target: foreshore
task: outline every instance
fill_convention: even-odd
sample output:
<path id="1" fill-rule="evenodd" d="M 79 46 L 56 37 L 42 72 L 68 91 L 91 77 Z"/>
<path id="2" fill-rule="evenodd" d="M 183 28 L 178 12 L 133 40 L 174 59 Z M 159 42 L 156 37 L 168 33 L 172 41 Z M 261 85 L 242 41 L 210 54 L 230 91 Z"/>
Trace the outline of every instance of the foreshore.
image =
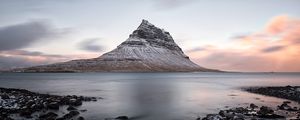
<path id="1" fill-rule="evenodd" d="M 264 95 L 269 96 L 286 99 L 288 99 L 281 104 L 277 105 L 277 108 L 272 108 L 268 106 L 260 106 L 253 104 L 255 103 L 250 103 L 249 106 L 243 107 L 239 107 L 231 108 L 224 110 L 220 110 L 219 113 L 206 115 L 204 118 L 197 118 L 197 120 L 263 120 L 267 119 L 271 120 L 276 119 L 281 120 L 299 120 L 300 118 L 300 110 L 299 106 L 300 100 L 300 86 L 282 86 L 280 87 L 252 87 L 242 88 L 243 91 L 246 91 L 252 93 Z M 291 105 L 291 101 L 298 102 L 298 105 Z"/>
<path id="2" fill-rule="evenodd" d="M 84 120 L 85 118 L 80 115 L 83 112 L 88 111 L 79 107 L 86 102 L 96 101 L 101 98 L 70 95 L 65 96 L 53 95 L 37 93 L 22 89 L 4 88 L 0 88 L 0 120 L 27 119 L 54 120 L 67 120 L 71 119 L 76 120 Z M 248 106 L 238 106 L 222 110 L 217 113 L 213 114 L 208 114 L 202 118 L 200 117 L 196 118 L 196 120 L 253 120 L 276 119 L 293 119 L 295 120 L 300 119 L 300 108 L 299 104 L 291 104 L 291 100 L 299 103 L 300 86 L 287 86 L 283 87 L 252 87 L 242 88 L 242 90 L 252 93 L 288 99 L 282 103 L 277 105 L 277 108 L 272 107 L 268 106 L 259 106 L 250 102 Z M 104 120 L 129 120 L 132 118 L 125 116 L 120 116 L 115 118 L 108 118 Z M 66 112 L 60 112 L 62 111 L 68 111 Z"/>
<path id="3" fill-rule="evenodd" d="M 247 91 L 247 92 L 259 94 L 264 95 L 276 97 L 290 100 L 295 101 L 299 103 L 300 103 L 300 86 L 281 86 L 277 87 L 252 87 L 244 88 L 243 90 Z"/>
<path id="4" fill-rule="evenodd" d="M 87 110 L 80 110 L 76 108 L 80 106 L 85 102 L 96 101 L 100 98 L 93 97 L 89 97 L 72 95 L 63 96 L 46 94 L 37 93 L 29 91 L 24 89 L 4 88 L 0 88 L 0 120 L 26 119 L 30 119 L 53 120 L 62 120 L 71 119 L 83 120 L 85 119 L 79 114 Z M 58 112 L 65 111 L 61 108 L 66 108 L 67 113 L 58 115 Z"/>

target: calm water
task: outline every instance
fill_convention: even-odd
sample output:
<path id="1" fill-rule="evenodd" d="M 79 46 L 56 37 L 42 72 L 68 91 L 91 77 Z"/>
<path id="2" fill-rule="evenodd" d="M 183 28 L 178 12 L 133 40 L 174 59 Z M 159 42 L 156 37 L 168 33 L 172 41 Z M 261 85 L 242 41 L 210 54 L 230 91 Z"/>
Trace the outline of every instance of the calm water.
<path id="1" fill-rule="evenodd" d="M 251 86 L 273 86 L 300 85 L 300 74 L 276 73 L 275 74 L 267 73 L 4 73 L 0 75 L 0 87 L 23 88 L 33 91 L 43 93 L 47 93 L 61 95 L 68 95 L 72 94 L 88 96 L 103 97 L 104 99 L 94 102 L 88 102 L 83 104 L 80 108 L 89 110 L 81 115 L 88 119 L 95 120 L 106 118 L 110 118 L 122 115 L 126 115 L 130 117 L 134 117 L 138 120 L 193 120 L 198 116 L 203 116 L 208 113 L 214 113 L 226 106 L 245 106 L 252 103 L 274 106 L 284 100 L 280 99 L 253 94 L 245 92 L 239 90 L 240 87 Z"/>

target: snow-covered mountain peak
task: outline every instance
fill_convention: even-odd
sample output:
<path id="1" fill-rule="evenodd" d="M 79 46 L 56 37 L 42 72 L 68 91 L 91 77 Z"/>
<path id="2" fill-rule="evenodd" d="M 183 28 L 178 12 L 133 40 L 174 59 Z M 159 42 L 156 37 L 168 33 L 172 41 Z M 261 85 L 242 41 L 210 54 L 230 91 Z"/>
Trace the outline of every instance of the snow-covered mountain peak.
<path id="1" fill-rule="evenodd" d="M 172 37 L 169 32 L 166 31 L 157 27 L 146 20 L 142 20 L 142 22 L 137 29 L 133 31 L 133 32 L 126 41 L 122 43 L 120 47 L 122 47 L 122 45 L 129 45 L 133 46 L 142 45 L 149 45 L 153 47 L 164 48 L 171 50 L 174 50 L 183 53 L 181 49 L 174 41 Z"/>
<path id="2" fill-rule="evenodd" d="M 164 30 L 157 27 L 144 19 L 137 29 L 133 31 L 129 38 L 122 43 L 115 49 L 100 56 L 99 57 L 90 59 L 74 60 L 66 62 L 52 64 L 18 69 L 12 71 L 28 72 L 155 72 L 166 71 L 170 72 L 177 71 L 216 71 L 201 67 L 191 61 L 190 61 L 189 57 L 185 55 L 181 49 L 174 41 L 169 32 L 164 31 Z"/>
<path id="3" fill-rule="evenodd" d="M 140 28 L 144 28 L 150 26 L 155 26 L 148 21 L 144 19 L 143 18 L 142 22 L 138 28 L 139 29 Z"/>

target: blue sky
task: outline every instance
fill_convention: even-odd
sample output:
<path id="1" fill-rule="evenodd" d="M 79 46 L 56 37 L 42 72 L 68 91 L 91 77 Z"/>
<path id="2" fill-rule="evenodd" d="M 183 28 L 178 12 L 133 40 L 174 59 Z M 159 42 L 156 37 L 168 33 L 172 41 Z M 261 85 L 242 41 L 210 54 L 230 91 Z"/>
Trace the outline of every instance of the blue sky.
<path id="1" fill-rule="evenodd" d="M 263 30 L 269 21 L 276 16 L 285 15 L 297 18 L 300 17 L 300 0 L 205 0 L 113 0 L 21 0 L 0 0 L 0 27 L 5 28 L 33 22 L 38 22 L 46 25 L 47 29 L 55 31 L 53 34 L 59 32 L 59 35 L 52 35 L 56 37 L 42 37 L 28 45 L 13 49 L 32 51 L 37 51 L 46 54 L 57 54 L 61 55 L 78 54 L 88 54 L 99 55 L 112 49 L 128 38 L 129 34 L 136 29 L 143 19 L 146 19 L 153 24 L 170 32 L 177 43 L 186 51 L 207 45 L 230 46 L 232 39 L 236 36 L 241 36 L 246 35 Z M 94 47 L 98 45 L 99 49 L 91 50 L 82 49 L 79 44 L 89 40 L 93 40 Z M 2 43 L 7 42 L 2 40 Z"/>

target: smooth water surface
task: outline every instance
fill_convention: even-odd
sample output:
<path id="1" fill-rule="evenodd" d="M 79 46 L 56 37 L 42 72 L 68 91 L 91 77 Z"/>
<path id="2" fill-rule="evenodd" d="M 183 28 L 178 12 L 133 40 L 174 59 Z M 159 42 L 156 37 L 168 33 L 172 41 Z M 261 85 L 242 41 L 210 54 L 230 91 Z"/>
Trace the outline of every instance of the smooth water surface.
<path id="1" fill-rule="evenodd" d="M 220 109 L 227 107 L 247 106 L 250 103 L 255 103 L 259 105 L 266 105 L 275 106 L 284 100 L 282 99 L 253 94 L 241 91 L 239 88 L 249 86 L 275 86 L 300 85 L 300 73 L 0 73 L 0 87 L 15 88 L 22 88 L 37 92 L 61 95 L 78 95 L 100 97 L 104 98 L 96 102 L 85 102 L 79 109 L 87 109 L 88 111 L 80 114 L 89 120 L 97 120 L 107 118 L 111 118 L 122 115 L 126 115 L 132 118 L 143 120 L 193 120 L 198 116 L 203 116 L 210 113 L 216 113 Z"/>

